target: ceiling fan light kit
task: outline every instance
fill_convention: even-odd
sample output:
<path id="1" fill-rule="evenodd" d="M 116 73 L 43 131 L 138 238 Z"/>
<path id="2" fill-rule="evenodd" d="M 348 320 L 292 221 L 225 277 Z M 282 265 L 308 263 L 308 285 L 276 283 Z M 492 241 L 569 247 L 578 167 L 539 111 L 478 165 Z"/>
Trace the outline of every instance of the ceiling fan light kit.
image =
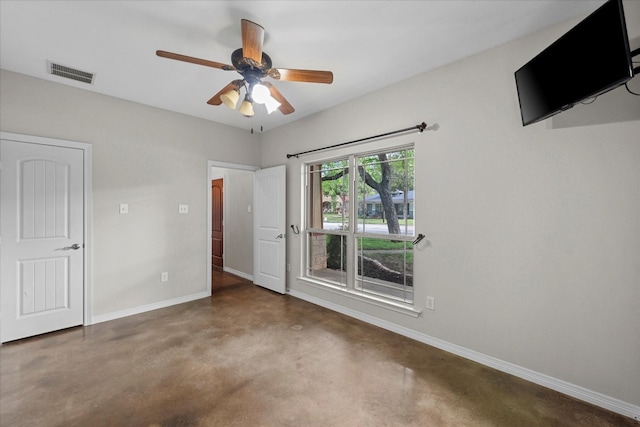
<path id="1" fill-rule="evenodd" d="M 252 97 L 255 102 L 261 104 L 265 104 L 271 97 L 269 89 L 260 83 L 256 83 L 251 90 Z"/>
<path id="2" fill-rule="evenodd" d="M 229 108 L 235 111 L 240 95 L 240 91 L 236 89 L 232 89 L 227 92 L 221 95 L 221 101 Z"/>
<path id="3" fill-rule="evenodd" d="M 238 111 L 246 117 L 250 117 L 254 116 L 254 111 L 252 102 L 247 98 L 249 97 L 245 97 L 245 98 L 241 104 L 239 109 Z"/>
<path id="4" fill-rule="evenodd" d="M 280 107 L 281 103 L 277 101 L 277 100 L 270 96 L 266 101 L 264 105 L 265 105 L 268 114 L 270 114 L 276 110 Z"/>
<path id="5" fill-rule="evenodd" d="M 277 109 L 283 114 L 290 114 L 296 111 L 274 85 L 264 79 L 268 77 L 275 80 L 331 84 L 333 80 L 333 73 L 329 71 L 304 70 L 273 68 L 271 58 L 262 51 L 264 38 L 264 27 L 243 18 L 241 22 L 242 42 L 242 48 L 235 50 L 231 56 L 232 65 L 225 64 L 160 50 L 156 51 L 157 56 L 216 68 L 226 71 L 237 71 L 243 78 L 232 81 L 212 97 L 207 103 L 216 106 L 224 103 L 229 109 L 235 109 L 240 98 L 241 87 L 245 87 L 246 95 L 238 110 L 243 115 L 250 117 L 254 115 L 253 102 L 265 105 L 268 115 Z"/>
<path id="6" fill-rule="evenodd" d="M 247 103 L 251 105 L 252 101 L 258 104 L 263 104 L 267 110 L 268 114 L 270 114 L 277 109 L 282 104 L 271 96 L 270 89 L 260 83 L 256 83 L 247 90 L 247 95 L 243 103 Z M 235 110 L 240 97 L 240 89 L 233 88 L 219 96 L 224 105 L 233 110 Z M 247 117 L 253 116 L 253 107 L 251 110 L 251 114 L 245 114 L 250 110 L 246 107 L 240 112 Z"/>

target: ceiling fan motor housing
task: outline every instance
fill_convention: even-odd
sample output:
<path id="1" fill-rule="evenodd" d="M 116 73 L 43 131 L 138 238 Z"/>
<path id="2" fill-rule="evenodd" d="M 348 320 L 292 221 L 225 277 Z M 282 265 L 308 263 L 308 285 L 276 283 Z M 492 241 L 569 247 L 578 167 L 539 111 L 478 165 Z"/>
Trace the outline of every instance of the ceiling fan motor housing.
<path id="1" fill-rule="evenodd" d="M 272 68 L 272 60 L 266 53 L 262 52 L 262 59 L 260 64 L 253 60 L 252 59 L 243 57 L 243 49 L 239 48 L 233 52 L 231 56 L 231 60 L 233 65 L 239 73 L 244 75 L 245 72 L 250 69 L 259 70 L 261 74 L 265 75 L 268 70 Z"/>

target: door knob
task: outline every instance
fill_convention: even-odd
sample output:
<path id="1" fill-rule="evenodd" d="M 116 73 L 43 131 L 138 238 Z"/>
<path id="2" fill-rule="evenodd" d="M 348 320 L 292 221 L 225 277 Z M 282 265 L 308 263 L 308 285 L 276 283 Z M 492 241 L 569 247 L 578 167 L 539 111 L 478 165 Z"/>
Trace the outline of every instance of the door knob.
<path id="1" fill-rule="evenodd" d="M 75 243 L 70 246 L 68 246 L 61 248 L 55 249 L 58 250 L 76 250 L 80 249 L 81 246 L 79 244 Z"/>
<path id="2" fill-rule="evenodd" d="M 282 234 L 280 234 L 275 237 L 276 239 L 280 238 L 284 238 L 285 235 L 281 233 Z"/>

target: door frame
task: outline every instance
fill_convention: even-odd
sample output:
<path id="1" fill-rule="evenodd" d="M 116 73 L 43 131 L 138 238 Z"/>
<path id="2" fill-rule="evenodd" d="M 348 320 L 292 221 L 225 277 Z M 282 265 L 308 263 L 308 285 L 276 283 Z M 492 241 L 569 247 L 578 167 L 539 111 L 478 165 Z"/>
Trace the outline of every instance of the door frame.
<path id="1" fill-rule="evenodd" d="M 242 170 L 254 173 L 255 171 L 260 169 L 260 167 L 249 165 L 224 162 L 212 160 L 208 160 L 207 163 L 207 224 L 207 276 L 207 291 L 208 295 L 212 295 L 212 269 L 211 265 L 212 251 L 212 244 L 211 240 L 212 228 L 212 206 L 211 181 L 216 178 L 222 178 L 227 180 L 227 177 L 219 173 L 213 174 L 213 168 L 218 168 Z M 228 205 L 226 198 L 226 191 L 223 195 L 223 209 L 226 210 Z M 225 225 L 223 239 L 223 245 L 226 245 L 226 240 L 227 229 Z M 226 252 L 226 247 L 223 247 L 223 253 Z M 226 217 L 226 212 L 223 212 L 224 217 Z"/>
<path id="2" fill-rule="evenodd" d="M 93 186 L 92 181 L 92 145 L 88 143 L 22 134 L 6 132 L 0 132 L 0 139 L 21 143 L 27 143 L 78 149 L 83 151 L 83 166 L 84 170 L 83 185 L 84 189 L 83 192 L 84 200 L 83 204 L 84 236 L 84 242 L 85 246 L 84 255 L 83 290 L 84 295 L 83 302 L 83 325 L 86 326 L 93 323 L 93 311 L 92 307 L 93 297 L 93 284 L 92 280 L 93 274 L 92 266 L 93 230 L 93 226 L 92 222 L 93 216 L 92 190 Z M 2 246 L 0 241 L 0 250 L 2 250 Z"/>

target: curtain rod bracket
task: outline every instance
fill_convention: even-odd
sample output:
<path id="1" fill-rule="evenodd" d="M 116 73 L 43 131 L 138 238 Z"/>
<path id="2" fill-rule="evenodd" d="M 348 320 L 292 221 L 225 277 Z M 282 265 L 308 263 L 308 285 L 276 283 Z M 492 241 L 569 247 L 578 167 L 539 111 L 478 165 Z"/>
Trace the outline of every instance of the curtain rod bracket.
<path id="1" fill-rule="evenodd" d="M 305 154 L 325 150 L 342 146 L 362 142 L 368 140 L 379 138 L 395 134 L 409 131 L 417 129 L 421 134 L 427 127 L 427 123 L 423 122 L 421 124 L 411 127 L 373 136 L 360 139 L 343 143 L 333 145 L 326 147 L 315 149 L 310 150 L 293 154 L 286 154 L 287 159 L 294 157 L 299 158 L 299 156 Z"/>

